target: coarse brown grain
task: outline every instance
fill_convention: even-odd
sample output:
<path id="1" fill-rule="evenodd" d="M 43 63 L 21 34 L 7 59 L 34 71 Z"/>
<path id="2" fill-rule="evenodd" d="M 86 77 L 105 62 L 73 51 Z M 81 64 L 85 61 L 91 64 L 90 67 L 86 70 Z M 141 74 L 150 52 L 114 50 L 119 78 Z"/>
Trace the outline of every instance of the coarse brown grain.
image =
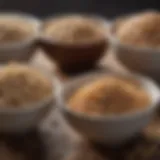
<path id="1" fill-rule="evenodd" d="M 116 35 L 117 37 L 120 41 L 121 42 L 125 44 L 133 45 L 141 47 L 160 47 L 160 27 L 159 29 L 160 23 L 160 13 L 158 12 L 143 12 L 145 13 L 141 13 L 134 16 L 129 17 L 121 21 L 121 22 L 117 28 L 116 31 Z"/>
<path id="2" fill-rule="evenodd" d="M 52 85 L 50 81 L 44 76 L 36 70 L 25 65 L 17 64 L 11 64 L 4 66 L 6 67 L 1 68 L 0 73 L 0 108 L 5 107 L 23 107 L 23 106 L 41 101 L 50 96 L 51 96 L 52 92 Z"/>
<path id="3" fill-rule="evenodd" d="M 30 37 L 31 35 L 32 37 L 33 29 L 33 28 L 28 24 L 21 21 L 15 20 L 0 20 L 0 43 L 4 44 L 5 43 L 15 43 L 15 42 L 24 40 Z"/>
<path id="4" fill-rule="evenodd" d="M 44 30 L 45 35 L 49 36 L 49 37 L 53 38 L 54 41 L 59 42 L 71 43 L 71 44 L 76 42 L 77 43 L 84 43 L 90 41 L 95 41 L 103 39 L 105 33 L 104 26 L 97 21 L 90 18 L 88 18 L 81 16 L 67 16 L 65 17 L 61 17 L 50 21 L 45 25 Z"/>
<path id="5" fill-rule="evenodd" d="M 139 111 L 144 109 L 149 106 L 151 100 L 149 95 L 142 87 L 138 82 L 133 80 L 115 77 L 113 76 L 108 76 L 105 78 L 103 78 L 84 86 L 77 90 L 71 97 L 68 101 L 68 107 L 75 111 L 92 115 L 112 115 L 116 114 L 117 115 L 132 112 Z"/>

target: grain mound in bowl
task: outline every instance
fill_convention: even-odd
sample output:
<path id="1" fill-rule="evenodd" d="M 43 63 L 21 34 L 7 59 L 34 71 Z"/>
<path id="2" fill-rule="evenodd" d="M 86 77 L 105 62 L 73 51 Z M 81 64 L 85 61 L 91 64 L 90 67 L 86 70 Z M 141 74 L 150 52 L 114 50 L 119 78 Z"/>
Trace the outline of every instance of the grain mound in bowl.
<path id="1" fill-rule="evenodd" d="M 56 42 L 75 43 L 82 43 L 95 41 L 104 39 L 104 36 L 106 31 L 104 26 L 101 21 L 95 20 L 91 19 L 93 18 L 88 18 L 84 16 L 67 16 L 58 18 L 48 21 L 44 26 L 44 34 L 49 37 L 53 38 Z"/>
<path id="2" fill-rule="evenodd" d="M 69 98 L 68 103 L 68 107 L 74 111 L 91 115 L 117 115 L 122 114 L 139 111 L 144 109 L 150 105 L 151 101 L 150 95 L 144 90 L 142 86 L 138 81 L 114 76 L 107 76 L 84 86 L 79 89 Z"/>
<path id="3" fill-rule="evenodd" d="M 36 70 L 25 65 L 17 64 L 13 63 L 13 64 L 6 65 L 6 66 L 0 69 L 0 108 L 3 107 L 11 107 L 16 108 L 21 107 L 41 101 L 48 97 L 52 95 L 52 83 L 44 76 Z"/>
<path id="4" fill-rule="evenodd" d="M 29 24 L 19 20 L 9 20 L 5 19 L 7 20 L 0 20 L 0 43 L 4 44 L 7 43 L 12 43 L 21 41 L 26 39 L 32 36 L 33 30 L 32 26 Z"/>
<path id="5" fill-rule="evenodd" d="M 141 47 L 160 47 L 160 13 L 158 12 L 143 12 L 145 13 L 138 14 L 134 16 L 129 17 L 121 21 L 120 22 L 117 26 L 116 29 L 116 36 L 120 41 L 121 42 L 125 44 L 133 45 Z"/>

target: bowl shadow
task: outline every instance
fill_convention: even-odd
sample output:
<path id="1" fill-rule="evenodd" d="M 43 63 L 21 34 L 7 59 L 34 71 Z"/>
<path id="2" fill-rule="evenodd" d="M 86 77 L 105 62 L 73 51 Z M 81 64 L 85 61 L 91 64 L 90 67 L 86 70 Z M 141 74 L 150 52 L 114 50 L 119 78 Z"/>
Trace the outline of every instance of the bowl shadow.
<path id="1" fill-rule="evenodd" d="M 34 130 L 27 132 L 29 133 L 13 134 L 3 134 L 5 133 L 0 134 L 0 143 L 3 142 L 7 148 L 7 149 L 12 151 L 14 153 L 12 154 L 21 153 L 19 154 L 23 155 L 24 159 L 29 160 L 33 160 L 37 159 L 42 160 L 46 159 L 46 153 L 44 144 L 40 135 L 40 133 L 38 129 L 34 129 Z"/>

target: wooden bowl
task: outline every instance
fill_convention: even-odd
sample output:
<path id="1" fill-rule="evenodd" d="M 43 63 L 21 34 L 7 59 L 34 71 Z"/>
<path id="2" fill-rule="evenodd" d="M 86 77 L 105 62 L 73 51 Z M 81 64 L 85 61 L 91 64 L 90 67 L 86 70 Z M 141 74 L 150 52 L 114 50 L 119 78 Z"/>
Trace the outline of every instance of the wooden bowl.
<path id="1" fill-rule="evenodd" d="M 107 38 L 106 34 L 102 39 L 95 41 L 89 42 L 81 44 L 73 43 L 72 44 L 70 43 L 58 42 L 53 38 L 46 37 L 44 34 L 41 38 L 40 43 L 40 45 L 44 50 L 48 56 L 56 62 L 62 71 L 69 72 L 73 72 L 80 71 L 91 68 L 94 66 L 95 66 L 96 62 L 103 56 L 108 46 Z M 102 23 L 107 26 L 108 24 L 106 21 L 96 17 L 92 17 L 90 18 L 94 18 Z M 53 21 L 54 17 L 52 17 L 44 21 L 44 25 L 51 20 Z M 88 16 L 89 18 L 91 17 L 89 16 Z M 43 26 L 42 29 L 43 31 Z"/>

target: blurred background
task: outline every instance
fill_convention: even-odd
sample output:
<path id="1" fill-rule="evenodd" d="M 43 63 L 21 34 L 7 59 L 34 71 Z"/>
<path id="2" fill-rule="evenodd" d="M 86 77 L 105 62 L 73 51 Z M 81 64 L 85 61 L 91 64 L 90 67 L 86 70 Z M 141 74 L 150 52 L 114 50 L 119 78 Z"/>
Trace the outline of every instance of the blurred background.
<path id="1" fill-rule="evenodd" d="M 158 0 L 25 0 L 27 1 L 19 0 L 0 0 L 0 10 L 3 11 L 9 10 L 16 11 L 14 10 L 19 11 L 28 12 L 40 17 L 46 16 L 57 13 L 78 12 L 84 12 L 95 13 L 106 17 L 113 18 L 118 15 L 142 10 L 147 9 L 152 9 L 152 8 L 156 9 L 160 9 L 160 1 Z"/>

